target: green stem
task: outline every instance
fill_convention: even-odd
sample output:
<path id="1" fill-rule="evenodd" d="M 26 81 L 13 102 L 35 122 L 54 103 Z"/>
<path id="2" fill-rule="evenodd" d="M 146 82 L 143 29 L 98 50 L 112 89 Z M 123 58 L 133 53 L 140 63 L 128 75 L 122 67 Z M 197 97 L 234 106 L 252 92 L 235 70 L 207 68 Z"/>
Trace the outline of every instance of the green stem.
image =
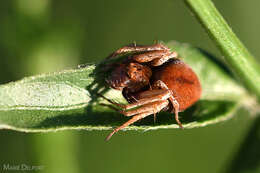
<path id="1" fill-rule="evenodd" d="M 257 63 L 254 58 L 236 36 L 232 30 L 210 0 L 185 0 L 186 3 L 190 8 L 202 25 L 206 30 L 218 47 L 224 56 L 225 59 L 234 73 L 241 81 L 245 86 L 250 91 L 255 94 L 260 101 L 260 67 Z"/>

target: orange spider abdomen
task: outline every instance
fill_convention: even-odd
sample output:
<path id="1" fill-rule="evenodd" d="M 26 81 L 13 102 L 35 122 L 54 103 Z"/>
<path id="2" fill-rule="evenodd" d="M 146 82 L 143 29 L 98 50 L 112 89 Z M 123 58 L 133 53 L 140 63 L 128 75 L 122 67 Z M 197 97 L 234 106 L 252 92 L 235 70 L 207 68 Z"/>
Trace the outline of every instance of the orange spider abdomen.
<path id="1" fill-rule="evenodd" d="M 183 62 L 179 60 L 175 60 L 166 63 L 158 68 L 154 69 L 152 79 L 154 81 L 160 80 L 164 82 L 171 91 L 172 89 L 173 95 L 178 102 L 180 107 L 179 108 L 180 112 L 186 109 L 195 103 L 200 98 L 202 90 L 201 85 L 197 76 L 194 72 L 188 65 Z"/>

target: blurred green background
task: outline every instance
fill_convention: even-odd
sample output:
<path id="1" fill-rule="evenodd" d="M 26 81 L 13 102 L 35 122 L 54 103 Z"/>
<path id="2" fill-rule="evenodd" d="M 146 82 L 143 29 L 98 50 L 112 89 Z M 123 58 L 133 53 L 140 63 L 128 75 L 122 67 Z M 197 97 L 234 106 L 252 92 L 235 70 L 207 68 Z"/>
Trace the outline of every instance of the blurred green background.
<path id="1" fill-rule="evenodd" d="M 121 46 L 135 41 L 140 44 L 152 44 L 156 40 L 186 42 L 205 49 L 214 54 L 221 57 L 215 46 L 184 4 L 182 0 L 133 0 L 129 1 L 111 0 L 88 1 L 84 0 L 73 1 L 65 0 L 11 0 L 0 2 L 0 84 L 20 79 L 26 76 L 72 68 L 79 64 L 98 62 L 114 50 Z M 110 142 L 104 142 L 104 138 L 110 132 L 106 131 L 67 131 L 51 133 L 42 133 L 28 134 L 5 130 L 0 130 L 0 173 L 4 164 L 14 165 L 43 166 L 38 172 L 55 173 L 61 173 L 93 172 L 97 173 L 110 172 L 114 173 L 129 172 L 180 172 L 213 173 L 222 172 L 229 164 L 233 157 L 237 152 L 252 123 L 246 112 L 241 110 L 232 120 L 222 123 L 203 128 L 188 130 L 161 130 L 145 132 L 121 132 L 114 136 Z M 259 38 L 260 21 L 259 0 L 236 0 L 220 1 L 214 0 L 215 4 L 241 40 L 256 57 L 260 57 Z"/>

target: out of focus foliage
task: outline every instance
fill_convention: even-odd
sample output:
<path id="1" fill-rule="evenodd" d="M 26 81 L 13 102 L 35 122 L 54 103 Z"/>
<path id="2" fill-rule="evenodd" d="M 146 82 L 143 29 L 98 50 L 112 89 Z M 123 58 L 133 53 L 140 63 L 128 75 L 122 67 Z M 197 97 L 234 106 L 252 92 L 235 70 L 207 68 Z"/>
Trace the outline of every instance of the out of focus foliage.
<path id="1" fill-rule="evenodd" d="M 182 1 L 175 0 L 169 1 L 146 0 L 142 1 L 135 0 L 122 2 L 118 0 L 110 1 L 81 1 L 58 0 L 54 1 L 48 0 L 12 0 L 0 2 L 0 80 L 1 84 L 27 76 L 73 68 L 78 64 L 99 62 L 116 48 L 134 41 L 140 44 L 150 44 L 157 40 L 176 40 L 189 43 L 210 51 L 219 57 L 221 56 L 195 19 L 191 17 L 189 12 Z M 0 166 L 1 172 L 4 164 L 17 165 L 44 166 L 39 172 L 114 172 L 200 172 L 220 172 L 225 167 L 239 147 L 252 121 L 242 109 L 232 120 L 209 127 L 190 130 L 160 130 L 146 133 L 128 132 L 121 132 L 108 143 L 102 141 L 108 132 L 104 131 L 100 132 L 72 131 L 43 134 L 28 134 L 9 131 L 0 131 Z M 228 1 L 214 1 L 217 7 L 243 42 L 256 57 L 260 57 L 258 32 L 260 27 L 259 12 L 260 1 L 254 0 L 249 3 L 242 0 L 230 0 Z"/>

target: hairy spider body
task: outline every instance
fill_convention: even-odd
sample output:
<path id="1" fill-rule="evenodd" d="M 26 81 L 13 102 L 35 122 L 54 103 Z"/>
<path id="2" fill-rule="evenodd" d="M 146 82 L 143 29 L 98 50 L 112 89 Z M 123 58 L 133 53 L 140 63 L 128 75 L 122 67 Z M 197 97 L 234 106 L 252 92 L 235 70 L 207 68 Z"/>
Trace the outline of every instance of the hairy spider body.
<path id="1" fill-rule="evenodd" d="M 177 58 L 177 52 L 171 52 L 169 48 L 162 44 L 154 44 L 156 45 L 144 46 L 140 46 L 132 45 L 121 48 L 111 54 L 108 58 L 112 58 L 118 55 L 129 53 L 133 55 L 129 55 L 126 60 L 116 65 L 107 81 L 108 85 L 112 88 L 119 90 L 121 90 L 123 95 L 129 103 L 128 105 L 124 105 L 116 103 L 104 97 L 104 98 L 117 107 L 111 107 L 126 116 L 132 116 L 132 118 L 122 125 L 116 128 L 113 132 L 109 134 L 106 140 L 109 140 L 114 133 L 143 118 L 152 114 L 155 116 L 157 112 L 168 110 L 175 114 L 175 119 L 180 128 L 184 128 L 179 120 L 178 112 L 186 109 L 196 102 L 200 98 L 201 92 L 201 86 L 198 78 L 191 68 L 186 64 Z"/>
<path id="2" fill-rule="evenodd" d="M 189 66 L 183 62 L 179 60 L 174 60 L 164 64 L 155 70 L 151 79 L 153 81 L 157 81 L 159 80 L 166 84 L 167 88 L 172 91 L 173 96 L 179 104 L 179 111 L 183 111 L 189 107 L 193 104 L 200 98 L 202 89 L 199 80 L 197 76 Z"/>

